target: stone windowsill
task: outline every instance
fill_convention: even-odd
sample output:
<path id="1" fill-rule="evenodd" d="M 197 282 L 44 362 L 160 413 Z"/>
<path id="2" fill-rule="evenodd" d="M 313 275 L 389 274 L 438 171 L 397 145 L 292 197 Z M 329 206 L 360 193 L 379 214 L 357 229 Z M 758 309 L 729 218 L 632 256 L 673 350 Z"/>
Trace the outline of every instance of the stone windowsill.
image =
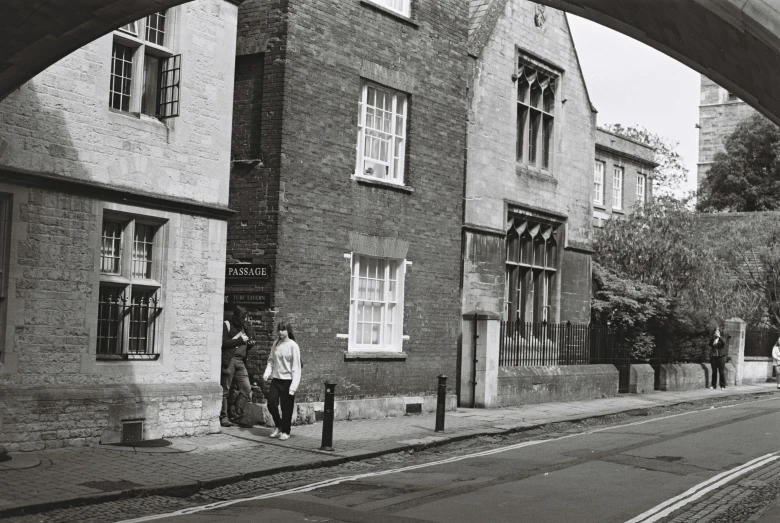
<path id="1" fill-rule="evenodd" d="M 531 166 L 518 162 L 516 165 L 516 175 L 520 176 L 527 175 L 532 178 L 555 185 L 558 185 L 558 181 L 552 174 L 547 171 L 543 171 Z"/>
<path id="2" fill-rule="evenodd" d="M 351 178 L 355 182 L 362 185 L 367 185 L 384 187 L 389 189 L 393 189 L 410 194 L 414 193 L 414 189 L 412 187 L 405 185 L 401 185 L 381 180 L 368 177 L 360 176 L 353 174 Z"/>
<path id="3" fill-rule="evenodd" d="M 607 208 L 604 206 L 599 204 L 595 204 L 595 202 L 593 205 L 594 209 L 602 210 L 603 211 L 607 211 Z"/>
<path id="4" fill-rule="evenodd" d="M 418 28 L 419 26 L 417 22 L 411 18 L 400 13 L 387 8 L 370 0 L 360 0 L 361 4 L 375 9 L 382 12 L 410 25 L 415 28 Z"/>
<path id="5" fill-rule="evenodd" d="M 625 211 L 621 209 L 613 208 L 612 207 L 611 211 L 616 214 L 620 214 L 624 215 L 625 213 Z"/>
<path id="6" fill-rule="evenodd" d="M 377 351 L 344 351 L 344 361 L 405 361 L 407 358 L 407 353 L 401 352 L 393 352 L 387 351 L 383 352 Z"/>

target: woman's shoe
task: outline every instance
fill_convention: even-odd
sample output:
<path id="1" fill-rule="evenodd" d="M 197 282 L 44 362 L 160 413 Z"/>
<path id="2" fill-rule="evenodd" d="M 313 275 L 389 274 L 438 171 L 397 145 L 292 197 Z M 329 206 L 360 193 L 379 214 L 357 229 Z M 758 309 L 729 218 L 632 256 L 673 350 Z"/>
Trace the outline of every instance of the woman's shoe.
<path id="1" fill-rule="evenodd" d="M 271 438 L 279 438 L 282 433 L 280 430 L 281 429 L 276 428 L 270 435 Z"/>
<path id="2" fill-rule="evenodd" d="M 290 438 L 290 435 L 285 433 L 281 433 L 281 434 L 279 437 L 280 441 L 284 441 Z"/>

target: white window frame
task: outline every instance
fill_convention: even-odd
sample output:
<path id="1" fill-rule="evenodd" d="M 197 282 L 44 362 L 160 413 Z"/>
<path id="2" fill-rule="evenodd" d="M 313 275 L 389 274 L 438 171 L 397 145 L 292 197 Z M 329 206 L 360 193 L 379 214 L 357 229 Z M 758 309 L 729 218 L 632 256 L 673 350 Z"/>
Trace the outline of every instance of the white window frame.
<path id="1" fill-rule="evenodd" d="M 646 204 L 646 174 L 637 174 L 637 180 L 636 195 L 638 203 L 643 206 Z"/>
<path id="2" fill-rule="evenodd" d="M 367 81 L 362 81 L 361 95 L 359 104 L 357 158 L 354 176 L 370 180 L 376 180 L 401 186 L 405 185 L 405 163 L 408 117 L 409 96 L 405 93 L 378 85 Z M 368 107 L 368 99 L 370 88 L 391 98 L 391 106 L 390 127 L 389 131 L 367 129 Z M 367 138 L 376 139 L 369 131 L 390 136 L 391 143 L 388 147 L 388 160 L 366 156 L 365 149 Z M 367 162 L 386 167 L 388 174 L 374 172 L 373 167 L 365 167 Z M 401 110 L 397 109 L 401 104 Z"/>
<path id="3" fill-rule="evenodd" d="M 604 205 L 604 182 L 605 162 L 596 160 L 594 164 L 594 198 L 593 203 L 597 205 Z"/>
<path id="4" fill-rule="evenodd" d="M 612 205 L 613 209 L 619 210 L 623 210 L 623 191 L 624 169 L 622 166 L 613 166 L 613 199 Z"/>
<path id="5" fill-rule="evenodd" d="M 176 22 L 178 14 L 176 8 L 169 8 L 163 12 L 166 20 L 164 41 L 165 45 L 159 45 L 146 39 L 147 35 L 147 22 L 149 17 L 145 17 L 114 31 L 113 36 L 113 42 L 132 49 L 132 65 L 130 81 L 130 95 L 129 108 L 126 112 L 120 108 L 115 107 L 112 99 L 114 62 L 113 49 L 110 63 L 109 108 L 113 111 L 122 113 L 143 114 L 154 118 L 157 111 L 157 92 L 161 78 L 156 79 L 155 88 L 151 88 L 152 93 L 147 93 L 146 62 L 150 59 L 164 59 L 174 57 L 173 44 L 175 37 Z M 153 96 L 152 102 L 144 102 L 144 96 Z"/>
<path id="6" fill-rule="evenodd" d="M 404 313 L 404 286 L 406 266 L 406 260 L 371 256 L 355 253 L 350 255 L 351 263 L 349 337 L 348 350 L 362 352 L 402 352 Z M 382 283 L 383 287 L 382 300 L 361 300 L 359 296 L 360 274 L 361 263 L 365 263 L 371 259 L 379 261 L 383 259 L 385 263 Z M 361 301 L 373 301 L 375 305 L 379 304 L 381 308 L 379 323 L 380 327 L 379 342 L 375 344 L 362 342 L 358 335 L 358 308 Z M 389 284 L 392 276 L 391 262 L 395 264 L 395 274 L 396 290 L 395 301 L 390 300 Z M 394 305 L 394 319 L 391 337 L 387 337 L 388 318 L 387 313 L 390 305 Z"/>
<path id="7" fill-rule="evenodd" d="M 411 0 L 369 0 L 373 3 L 383 7 L 389 10 L 400 14 L 406 17 L 410 17 L 411 5 Z"/>
<path id="8" fill-rule="evenodd" d="M 132 305 L 134 291 L 152 291 L 156 296 L 156 307 L 163 308 L 163 297 L 162 272 L 165 264 L 164 253 L 165 222 L 143 216 L 129 215 L 105 211 L 101 225 L 101 247 L 98 252 L 99 260 L 100 280 L 98 302 L 103 289 L 110 287 L 120 290 L 125 297 L 127 303 Z M 100 311 L 94 319 L 97 326 L 98 337 L 94 349 L 97 360 L 110 360 L 114 359 L 129 360 L 134 359 L 153 360 L 159 357 L 162 346 L 162 316 L 158 315 L 154 320 L 157 334 L 143 354 L 130 353 L 131 319 L 127 314 L 120 319 L 122 352 L 98 352 L 101 338 L 99 321 Z M 135 257 L 136 228 L 141 225 L 151 227 L 155 230 L 151 246 L 151 269 L 149 275 L 134 275 L 134 265 L 138 261 Z M 120 224 L 120 243 L 118 255 L 118 271 L 103 271 L 103 252 L 104 244 L 102 231 L 106 222 Z M 123 313 L 129 312 L 123 309 Z"/>

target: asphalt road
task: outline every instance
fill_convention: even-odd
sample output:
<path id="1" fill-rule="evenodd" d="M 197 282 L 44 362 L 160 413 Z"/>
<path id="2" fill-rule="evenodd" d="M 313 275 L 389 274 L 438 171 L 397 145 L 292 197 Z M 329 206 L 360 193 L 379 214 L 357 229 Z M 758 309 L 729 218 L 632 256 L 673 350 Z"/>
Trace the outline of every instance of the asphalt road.
<path id="1" fill-rule="evenodd" d="M 780 482 L 780 397 L 686 412 L 652 419 L 644 418 L 623 425 L 598 428 L 588 432 L 534 440 L 469 452 L 439 460 L 374 471 L 303 485 L 290 490 L 265 493 L 243 500 L 220 501 L 209 506 L 185 508 L 186 514 L 154 515 L 127 521 L 163 521 L 179 523 L 231 522 L 364 522 L 368 523 L 437 522 L 622 522 L 689 521 L 683 515 L 697 506 L 710 509 L 736 502 L 733 497 L 719 495 L 737 483 L 769 469 L 775 469 Z"/>

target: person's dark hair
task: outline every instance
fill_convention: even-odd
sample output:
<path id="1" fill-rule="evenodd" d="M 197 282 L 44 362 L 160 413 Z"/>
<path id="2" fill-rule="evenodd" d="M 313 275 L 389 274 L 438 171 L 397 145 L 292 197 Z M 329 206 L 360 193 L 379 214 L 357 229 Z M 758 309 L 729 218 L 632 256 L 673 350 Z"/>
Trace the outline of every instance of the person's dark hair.
<path id="1" fill-rule="evenodd" d="M 281 330 L 286 330 L 288 334 L 288 338 L 294 341 L 295 341 L 295 337 L 293 329 L 291 323 L 286 321 L 280 321 L 277 326 L 277 332 Z"/>

